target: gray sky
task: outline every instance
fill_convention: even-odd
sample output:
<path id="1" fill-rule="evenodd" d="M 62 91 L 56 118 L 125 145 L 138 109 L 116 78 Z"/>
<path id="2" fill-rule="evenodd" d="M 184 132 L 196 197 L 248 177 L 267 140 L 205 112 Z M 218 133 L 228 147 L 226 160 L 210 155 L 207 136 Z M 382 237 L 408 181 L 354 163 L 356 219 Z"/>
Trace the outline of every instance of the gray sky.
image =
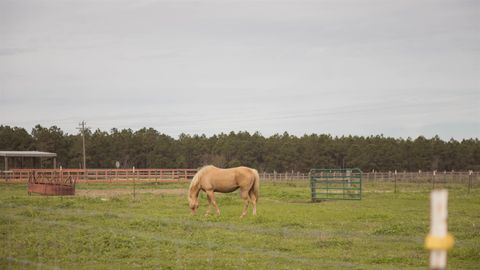
<path id="1" fill-rule="evenodd" d="M 75 133 L 79 122 L 85 119 L 89 127 L 109 130 L 113 127 L 138 129 L 145 126 L 173 136 L 183 133 L 208 135 L 239 130 L 258 131 L 267 136 L 285 131 L 297 135 L 308 133 L 329 133 L 335 135 L 365 135 L 380 134 L 397 137 L 433 136 L 437 133 L 442 139 L 480 137 L 480 1 L 384 1 L 356 0 L 306 1 L 105 1 L 0 0 L 0 124 L 25 127 L 29 131 L 35 124 L 56 125 L 70 133 Z"/>

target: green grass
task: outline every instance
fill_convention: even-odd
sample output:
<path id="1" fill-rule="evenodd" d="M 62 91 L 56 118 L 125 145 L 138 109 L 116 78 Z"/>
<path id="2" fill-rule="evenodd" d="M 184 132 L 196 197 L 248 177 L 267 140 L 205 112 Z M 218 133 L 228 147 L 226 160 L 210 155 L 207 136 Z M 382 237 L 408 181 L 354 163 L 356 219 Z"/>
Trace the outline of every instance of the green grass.
<path id="1" fill-rule="evenodd" d="M 238 193 L 217 195 L 217 200 L 222 212 L 221 216 L 203 216 L 206 204 L 205 195 L 201 199 L 200 215 L 190 216 L 185 195 L 156 195 L 145 193 L 137 194 L 135 201 L 130 194 L 109 198 L 27 196 L 25 184 L 0 184 L 0 269 L 210 269 L 395 269 L 426 269 L 428 262 L 428 252 L 422 248 L 429 226 L 429 185 L 400 185 L 397 193 L 393 193 L 393 186 L 388 184 L 366 184 L 362 201 L 332 201 L 310 204 L 308 183 L 262 183 L 257 215 L 239 219 L 241 203 Z M 449 269 L 477 269 L 480 264 L 480 189 L 476 188 L 468 195 L 465 187 L 451 187 L 449 195 L 449 230 L 456 238 L 456 245 L 448 254 Z M 77 189 L 133 188 L 128 184 L 81 184 Z M 188 184 L 137 184 L 136 188 L 187 188 Z"/>

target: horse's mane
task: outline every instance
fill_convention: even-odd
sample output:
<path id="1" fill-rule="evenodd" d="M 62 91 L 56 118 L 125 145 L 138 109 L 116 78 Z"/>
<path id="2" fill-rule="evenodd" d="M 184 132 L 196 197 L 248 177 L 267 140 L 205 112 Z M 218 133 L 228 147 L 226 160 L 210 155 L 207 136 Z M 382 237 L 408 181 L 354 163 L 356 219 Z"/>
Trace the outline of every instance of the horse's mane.
<path id="1" fill-rule="evenodd" d="M 206 165 L 199 169 L 192 180 L 190 186 L 190 190 L 192 187 L 196 187 L 199 183 L 200 178 L 201 178 L 206 171 L 215 166 L 212 165 Z"/>

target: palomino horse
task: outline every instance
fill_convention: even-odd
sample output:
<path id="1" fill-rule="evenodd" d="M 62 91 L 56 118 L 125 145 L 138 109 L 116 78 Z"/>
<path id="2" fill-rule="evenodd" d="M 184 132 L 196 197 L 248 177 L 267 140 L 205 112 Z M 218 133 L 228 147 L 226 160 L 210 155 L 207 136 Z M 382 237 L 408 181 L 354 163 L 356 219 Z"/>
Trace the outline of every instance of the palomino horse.
<path id="1" fill-rule="evenodd" d="M 258 199 L 259 185 L 259 176 L 257 170 L 246 167 L 238 167 L 226 169 L 222 169 L 211 165 L 208 165 L 201 168 L 195 175 L 190 185 L 189 192 L 189 207 L 194 215 L 199 205 L 198 200 L 199 193 L 202 189 L 207 194 L 209 205 L 205 215 L 209 215 L 211 203 L 216 209 L 217 214 L 221 214 L 219 208 L 215 200 L 214 192 L 228 193 L 240 189 L 240 193 L 244 203 L 243 211 L 240 217 L 246 216 L 250 198 L 253 205 L 253 215 L 256 215 L 256 203 Z"/>

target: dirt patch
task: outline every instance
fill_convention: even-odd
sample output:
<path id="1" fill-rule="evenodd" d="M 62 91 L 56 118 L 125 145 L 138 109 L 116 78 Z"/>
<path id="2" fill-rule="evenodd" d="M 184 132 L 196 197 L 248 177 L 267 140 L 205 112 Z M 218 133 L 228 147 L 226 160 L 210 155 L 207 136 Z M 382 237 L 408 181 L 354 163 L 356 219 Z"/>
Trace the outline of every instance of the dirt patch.
<path id="1" fill-rule="evenodd" d="M 76 190 L 74 194 L 78 196 L 95 197 L 113 197 L 121 195 L 129 195 L 133 194 L 133 189 L 106 189 L 104 190 Z M 138 189 L 134 192 L 137 194 L 144 193 L 157 194 L 180 195 L 187 195 L 187 189 Z"/>

